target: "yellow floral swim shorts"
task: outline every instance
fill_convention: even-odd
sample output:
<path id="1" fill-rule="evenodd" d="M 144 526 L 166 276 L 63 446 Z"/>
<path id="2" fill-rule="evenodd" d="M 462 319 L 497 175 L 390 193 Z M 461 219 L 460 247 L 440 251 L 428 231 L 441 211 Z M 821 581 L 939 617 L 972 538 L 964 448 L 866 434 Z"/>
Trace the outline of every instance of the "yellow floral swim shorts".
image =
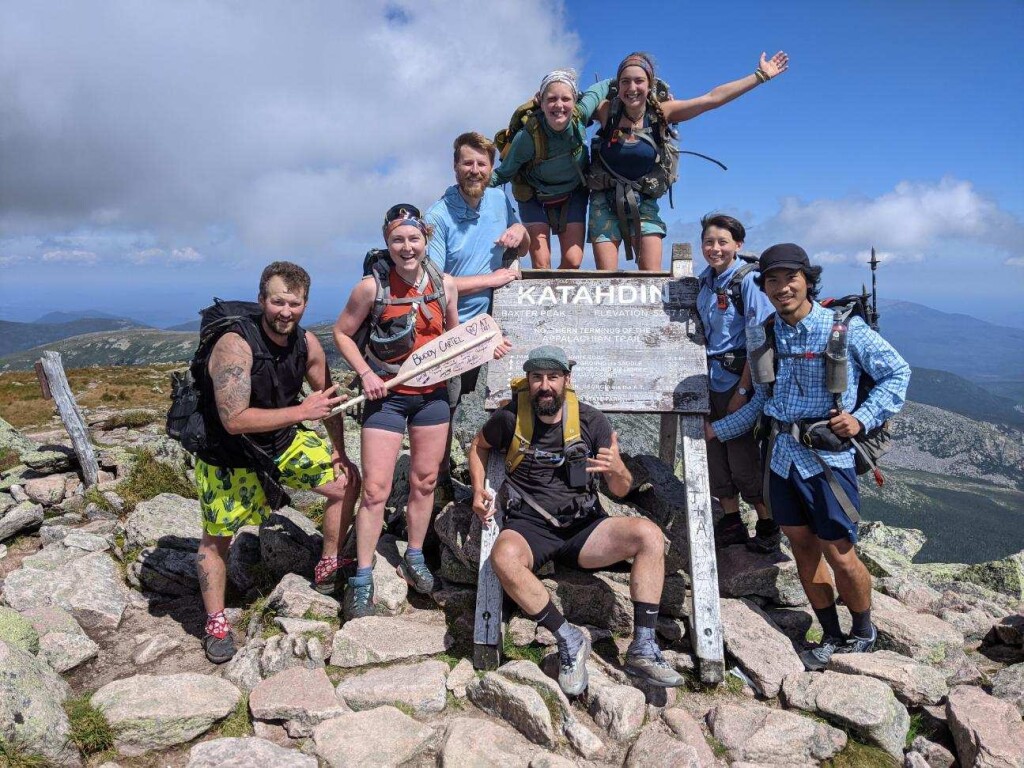
<path id="1" fill-rule="evenodd" d="M 211 465 L 197 458 L 195 470 L 195 479 L 206 533 L 213 536 L 231 536 L 244 526 L 260 524 L 271 512 L 255 472 L 245 468 L 224 468 Z M 300 429 L 289 446 L 276 460 L 281 475 L 280 484 L 296 489 L 311 490 L 333 481 L 335 477 L 331 461 L 331 453 L 327 443 L 314 432 Z"/>

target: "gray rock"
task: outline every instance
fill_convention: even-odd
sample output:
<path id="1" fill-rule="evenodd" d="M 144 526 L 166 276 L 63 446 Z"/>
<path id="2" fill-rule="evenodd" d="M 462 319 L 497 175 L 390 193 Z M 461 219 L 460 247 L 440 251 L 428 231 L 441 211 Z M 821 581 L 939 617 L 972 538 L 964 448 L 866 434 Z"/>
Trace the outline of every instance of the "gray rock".
<path id="1" fill-rule="evenodd" d="M 81 635 L 85 633 L 71 614 L 61 608 L 49 606 L 25 610 L 21 615 L 31 623 L 41 637 L 51 632 L 61 632 Z"/>
<path id="2" fill-rule="evenodd" d="M 636 741 L 629 750 L 624 768 L 703 768 L 699 755 L 693 747 L 676 738 L 663 730 L 663 726 L 656 722 L 652 722 L 645 727 Z"/>
<path id="3" fill-rule="evenodd" d="M 143 638 L 132 653 L 132 661 L 137 666 L 143 666 L 180 647 L 181 640 L 162 633 Z"/>
<path id="4" fill-rule="evenodd" d="M 316 637 L 308 638 L 282 634 L 268 638 L 260 657 L 260 670 L 262 677 L 267 678 L 287 669 L 298 667 L 314 670 L 325 667 L 325 659 L 322 643 Z"/>
<path id="5" fill-rule="evenodd" d="M 846 746 L 847 737 L 844 731 L 793 713 L 752 704 L 720 704 L 711 709 L 707 717 L 712 734 L 727 750 L 732 761 L 758 765 L 801 766 L 818 765 L 820 761 L 831 758 Z"/>
<path id="6" fill-rule="evenodd" d="M 1019 768 L 1024 765 L 1024 723 L 1017 708 L 1011 703 L 987 694 L 979 688 L 968 686 L 959 686 L 952 689 L 947 700 L 947 721 L 951 730 L 961 765 L 982 768 Z"/>
<path id="7" fill-rule="evenodd" d="M 195 552 L 202 535 L 202 514 L 199 501 L 195 499 L 187 499 L 171 493 L 162 493 L 147 501 L 139 502 L 124 523 L 125 549 L 132 550 L 153 546 Z"/>
<path id="8" fill-rule="evenodd" d="M 863 675 L 880 680 L 888 685 L 902 702 L 910 706 L 920 706 L 926 704 L 937 704 L 944 699 L 948 692 L 945 676 L 936 669 L 894 652 L 881 650 L 873 653 L 855 654 L 836 654 L 832 658 L 827 668 L 836 672 L 857 675 Z"/>
<path id="9" fill-rule="evenodd" d="M 525 647 L 535 642 L 538 624 L 524 617 L 516 616 L 509 621 L 506 632 L 507 635 L 513 644 L 519 647 Z"/>
<path id="10" fill-rule="evenodd" d="M 638 734 L 646 716 L 646 701 L 643 692 L 631 686 L 617 683 L 609 677 L 592 661 L 588 661 L 589 688 L 586 694 L 587 710 L 598 726 L 604 729 L 613 740 L 623 742 L 631 740 Z"/>
<path id="11" fill-rule="evenodd" d="M 956 757 L 950 751 L 940 744 L 930 741 L 922 736 L 916 736 L 912 743 L 912 749 L 921 756 L 924 761 L 927 768 L 952 768 L 956 762 Z"/>
<path id="12" fill-rule="evenodd" d="M 72 694 L 69 686 L 47 665 L 19 648 L 0 640 L 0 736 L 30 745 L 33 750 L 56 763 L 68 765 L 81 765 L 78 754 L 70 740 L 70 725 L 62 704 Z"/>
<path id="13" fill-rule="evenodd" d="M 878 630 L 878 646 L 929 664 L 938 664 L 954 653 L 962 653 L 964 641 L 963 635 L 954 627 L 938 618 L 929 614 L 913 612 L 889 596 L 874 592 L 872 598 L 872 619 Z"/>
<path id="14" fill-rule="evenodd" d="M 302 728 L 307 737 L 317 724 L 341 715 L 350 710 L 337 698 L 333 685 L 322 668 L 312 669 L 293 667 L 280 672 L 262 681 L 250 694 L 249 707 L 253 717 L 260 720 L 287 720 Z"/>
<path id="15" fill-rule="evenodd" d="M 251 692 L 263 678 L 260 666 L 262 656 L 267 642 L 259 637 L 250 641 L 239 650 L 232 659 L 221 667 L 221 676 L 244 692 Z"/>
<path id="16" fill-rule="evenodd" d="M 1020 646 L 1024 645 L 1024 614 L 1005 617 L 996 624 L 993 628 L 994 635 L 1000 643 L 1011 646 Z"/>
<path id="17" fill-rule="evenodd" d="M 315 564 L 319 560 L 322 547 L 322 536 L 312 522 L 303 514 L 289 507 L 284 507 L 268 517 L 260 527 L 260 538 L 261 560 L 275 579 L 280 579 L 289 573 L 296 573 L 312 580 Z"/>
<path id="18" fill-rule="evenodd" d="M 408 544 L 398 541 L 394 536 L 382 535 L 377 546 L 377 555 L 373 567 L 374 593 L 378 615 L 394 616 L 403 612 L 408 606 L 409 584 L 395 571 Z"/>
<path id="19" fill-rule="evenodd" d="M 22 455 L 39 450 L 39 445 L 32 440 L 26 437 L 5 420 L 0 417 L 0 448 L 6 448 L 12 452 Z"/>
<path id="20" fill-rule="evenodd" d="M 43 506 L 27 501 L 23 501 L 11 508 L 0 518 L 0 541 L 7 540 L 24 531 L 34 530 L 40 527 L 44 518 Z"/>
<path id="21" fill-rule="evenodd" d="M 776 606 L 800 606 L 808 603 L 797 573 L 795 562 L 784 553 L 766 554 L 752 552 L 741 546 L 730 546 L 718 550 L 718 572 L 720 593 L 724 597 L 759 597 L 767 599 Z"/>
<path id="22" fill-rule="evenodd" d="M 323 621 L 311 620 L 278 616 L 273 621 L 278 626 L 287 634 L 296 636 L 317 637 L 324 643 L 330 640 L 332 632 L 330 623 Z"/>
<path id="23" fill-rule="evenodd" d="M 554 578 L 544 579 L 542 583 L 552 592 L 552 602 L 571 623 L 589 625 L 626 635 L 631 634 L 633 630 L 632 604 L 628 585 L 600 572 L 586 572 L 568 568 L 559 568 Z"/>
<path id="24" fill-rule="evenodd" d="M 10 608 L 0 607 L 0 641 L 3 641 L 33 655 L 38 654 L 40 637 L 30 620 Z"/>
<path id="25" fill-rule="evenodd" d="M 8 552 L 8 548 L 5 544 L 0 544 L 0 560 L 3 560 L 7 556 Z"/>
<path id="26" fill-rule="evenodd" d="M 346 668 L 435 655 L 446 651 L 452 645 L 452 638 L 448 635 L 443 615 L 436 612 L 417 612 L 396 617 L 385 617 L 373 616 L 349 621 L 335 634 L 330 661 L 332 665 Z"/>
<path id="27" fill-rule="evenodd" d="M 49 632 L 40 639 L 39 657 L 43 659 L 58 673 L 64 673 L 91 659 L 96 658 L 99 652 L 99 646 L 85 634 L 57 632 Z"/>
<path id="28" fill-rule="evenodd" d="M 242 693 L 228 681 L 207 675 L 183 673 L 174 675 L 158 676 L 138 675 L 108 683 L 91 696 L 91 704 L 102 712 L 116 732 L 116 744 L 121 753 L 132 756 L 190 741 L 207 730 L 233 710 Z"/>
<path id="29" fill-rule="evenodd" d="M 160 547 L 151 547 L 142 550 L 137 560 L 129 566 L 129 574 L 137 580 L 143 590 L 168 595 L 195 595 L 200 591 L 196 566 L 196 551 L 188 552 L 183 550 Z"/>
<path id="30" fill-rule="evenodd" d="M 510 727 L 476 717 L 463 716 L 452 720 L 448 727 L 440 755 L 440 768 L 528 768 L 534 755 L 539 758 L 545 754 Z"/>
<path id="31" fill-rule="evenodd" d="M 477 572 L 479 561 L 480 535 L 481 531 L 480 524 L 470 505 L 465 503 L 451 502 L 436 515 L 433 527 L 443 545 L 460 564 L 470 571 Z"/>
<path id="32" fill-rule="evenodd" d="M 282 747 L 264 739 L 249 737 L 245 738 L 220 738 L 198 744 L 190 750 L 187 768 L 317 768 L 317 760 L 296 750 Z"/>
<path id="33" fill-rule="evenodd" d="M 416 756 L 425 749 L 434 734 L 433 729 L 420 723 L 392 706 L 383 706 L 369 711 L 347 713 L 317 725 L 313 734 L 316 754 L 333 768 L 395 768 Z"/>
<path id="34" fill-rule="evenodd" d="M 769 698 L 777 696 L 784 678 L 789 674 L 803 671 L 803 666 L 789 639 L 781 632 L 761 609 L 748 600 L 721 600 L 721 609 L 725 648 L 735 658 L 763 695 Z"/>
<path id="35" fill-rule="evenodd" d="M 970 565 L 959 575 L 961 579 L 984 587 L 1017 600 L 1024 600 L 1024 550 L 1000 560 Z"/>
<path id="36" fill-rule="evenodd" d="M 910 718 L 905 706 L 896 699 L 891 689 L 881 681 L 871 678 L 826 671 L 822 673 L 799 672 L 786 677 L 783 688 L 783 695 L 788 705 L 819 715 L 852 729 L 861 735 L 869 742 L 877 745 L 898 759 L 902 758 L 905 739 L 910 726 Z"/>
<path id="37" fill-rule="evenodd" d="M 716 763 L 714 754 L 708 744 L 700 724 L 691 714 L 684 709 L 678 707 L 665 710 L 662 714 L 662 719 L 675 736 L 695 750 L 700 765 L 709 768 Z"/>
<path id="38" fill-rule="evenodd" d="M 86 552 L 101 552 L 106 551 L 112 548 L 112 542 L 108 536 L 92 533 L 85 532 L 81 530 L 73 530 L 63 537 L 62 542 L 63 546 L 70 549 L 76 549 Z"/>
<path id="39" fill-rule="evenodd" d="M 511 725 L 529 740 L 550 749 L 556 746 L 557 738 L 551 716 L 543 698 L 531 687 L 513 682 L 497 673 L 491 672 L 467 684 L 467 696 L 472 703 L 484 711 Z"/>
<path id="40" fill-rule="evenodd" d="M 861 522 L 858 527 L 858 545 L 862 542 L 868 542 L 878 547 L 892 551 L 906 558 L 911 559 L 917 554 L 927 541 L 927 537 L 921 530 L 889 526 L 881 522 Z"/>
<path id="41" fill-rule="evenodd" d="M 464 565 L 447 547 L 442 545 L 441 550 L 441 564 L 438 573 L 445 583 L 457 585 L 475 585 L 478 578 L 478 573 L 477 569 Z"/>
<path id="42" fill-rule="evenodd" d="M 118 627 L 129 602 L 129 591 L 123 582 L 118 567 L 107 553 L 92 553 L 72 560 L 56 571 L 29 567 L 23 561 L 23 567 L 7 576 L 4 583 L 4 601 L 18 612 L 49 606 L 62 608 L 70 612 L 85 630 L 112 630 Z"/>
<path id="43" fill-rule="evenodd" d="M 68 477 L 62 474 L 57 474 L 25 480 L 23 487 L 25 494 L 32 502 L 49 507 L 60 503 L 64 499 Z"/>
<path id="44" fill-rule="evenodd" d="M 73 463 L 77 465 L 77 459 L 72 451 L 67 452 L 55 450 L 31 451 L 21 454 L 21 462 L 31 469 L 44 474 L 61 473 L 71 468 Z"/>
<path id="45" fill-rule="evenodd" d="M 235 534 L 229 547 L 227 567 L 227 574 L 229 581 L 244 595 L 256 586 L 261 564 L 260 553 L 259 526 L 244 526 Z"/>
<path id="46" fill-rule="evenodd" d="M 1024 717 L 1024 662 L 1006 667 L 993 675 L 991 680 L 992 690 L 992 695 L 998 698 L 1003 699 L 1015 705 L 1020 713 Z"/>
<path id="47" fill-rule="evenodd" d="M 16 483 L 14 483 L 5 486 L 14 501 L 19 504 L 29 502 L 30 501 L 22 486 Z M 0 482 L 0 486 L 7 481 L 5 472 L 5 479 Z"/>
<path id="48" fill-rule="evenodd" d="M 384 704 L 403 704 L 415 713 L 420 715 L 440 712 L 444 710 L 447 698 L 446 679 L 449 669 L 444 661 L 428 660 L 417 663 L 390 666 L 347 677 L 337 686 L 337 695 L 352 709 L 358 711 L 373 709 Z"/>
<path id="49" fill-rule="evenodd" d="M 461 699 L 466 697 L 466 686 L 475 676 L 475 672 L 472 663 L 469 659 L 463 658 L 456 665 L 448 674 L 446 681 L 446 686 L 448 690 L 454 694 L 457 698 Z"/>
<path id="50" fill-rule="evenodd" d="M 319 618 L 335 618 L 340 614 L 341 606 L 334 598 L 315 592 L 307 578 L 293 573 L 288 573 L 281 580 L 270 595 L 268 601 L 268 606 L 280 616 L 300 619 L 309 616 Z"/>
<path id="51" fill-rule="evenodd" d="M 541 752 L 529 761 L 529 768 L 575 768 L 576 764 L 572 761 L 559 755 L 551 753 L 545 753 Z"/>

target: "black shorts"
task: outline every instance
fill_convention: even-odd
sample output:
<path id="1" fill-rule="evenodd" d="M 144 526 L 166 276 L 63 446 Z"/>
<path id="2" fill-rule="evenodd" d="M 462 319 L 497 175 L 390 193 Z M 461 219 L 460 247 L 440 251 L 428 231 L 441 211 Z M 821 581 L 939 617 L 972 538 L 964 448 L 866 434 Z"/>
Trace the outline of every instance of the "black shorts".
<path id="1" fill-rule="evenodd" d="M 541 520 L 530 517 L 512 516 L 506 519 L 505 528 L 523 536 L 531 550 L 533 558 L 532 570 L 535 572 L 550 561 L 560 562 L 579 568 L 579 554 L 596 527 L 609 516 L 602 511 L 585 518 L 581 521 L 565 528 L 556 528 Z"/>
<path id="2" fill-rule="evenodd" d="M 367 401 L 364 406 L 362 428 L 367 429 L 377 429 L 404 435 L 407 427 L 430 426 L 448 423 L 450 415 L 448 404 L 448 394 L 445 387 L 441 387 L 431 392 L 417 395 L 390 393 L 382 399 Z"/>

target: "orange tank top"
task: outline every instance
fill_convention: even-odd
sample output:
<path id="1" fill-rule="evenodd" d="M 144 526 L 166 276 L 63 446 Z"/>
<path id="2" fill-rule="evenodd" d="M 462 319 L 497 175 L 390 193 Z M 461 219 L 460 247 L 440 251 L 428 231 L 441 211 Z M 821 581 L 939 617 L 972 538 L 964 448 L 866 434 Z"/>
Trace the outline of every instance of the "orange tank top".
<path id="1" fill-rule="evenodd" d="M 444 334 L 444 318 L 440 302 L 436 299 L 423 305 L 417 305 L 416 336 L 413 349 L 416 349 Z M 390 270 L 389 277 L 391 295 L 395 298 L 412 298 L 430 294 L 435 290 L 429 277 L 423 293 L 415 286 L 410 285 L 397 274 L 395 270 Z M 381 321 L 393 319 L 414 311 L 409 304 L 387 305 L 381 315 Z M 396 386 L 389 391 L 401 394 L 425 394 L 442 387 L 443 382 L 429 387 L 417 388 L 400 385 Z M 430 319 L 428 319 L 424 308 L 429 308 Z M 403 363 L 404 359 L 392 362 Z"/>

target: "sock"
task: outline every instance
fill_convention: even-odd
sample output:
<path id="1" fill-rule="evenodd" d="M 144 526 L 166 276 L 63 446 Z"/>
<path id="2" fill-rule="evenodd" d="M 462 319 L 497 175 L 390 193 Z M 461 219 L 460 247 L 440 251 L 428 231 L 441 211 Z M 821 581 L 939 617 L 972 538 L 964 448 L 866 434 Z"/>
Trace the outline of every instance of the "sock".
<path id="1" fill-rule="evenodd" d="M 354 576 L 353 579 L 365 582 L 372 579 L 372 566 L 367 566 L 365 567 L 358 567 Z"/>
<path id="2" fill-rule="evenodd" d="M 778 530 L 778 526 L 773 519 L 769 518 L 765 519 L 758 519 L 756 523 L 756 533 L 762 535 L 770 534 L 774 533 Z"/>
<path id="3" fill-rule="evenodd" d="M 223 610 L 213 613 L 208 613 L 205 628 L 206 633 L 220 639 L 226 636 L 230 630 L 230 626 L 227 621 L 224 611 Z"/>
<path id="4" fill-rule="evenodd" d="M 865 611 L 861 612 L 850 611 L 853 620 L 851 633 L 855 636 L 866 639 L 871 637 L 873 633 L 873 629 L 871 621 L 871 610 L 870 608 Z"/>
<path id="5" fill-rule="evenodd" d="M 634 627 L 639 629 L 640 627 L 654 629 L 657 624 L 659 609 L 659 605 L 645 602 L 633 601 Z"/>
<path id="6" fill-rule="evenodd" d="M 414 563 L 422 563 L 424 560 L 422 549 L 409 546 L 406 550 L 405 559 Z"/>
<path id="7" fill-rule="evenodd" d="M 824 635 L 838 638 L 842 637 L 842 631 L 840 627 L 836 604 L 833 603 L 823 609 L 813 608 L 815 614 L 822 627 Z"/>
<path id="8" fill-rule="evenodd" d="M 553 633 L 557 635 L 559 630 L 568 624 L 563 616 L 549 599 L 548 603 L 541 611 L 536 614 L 527 614 L 529 619 L 536 622 Z"/>

